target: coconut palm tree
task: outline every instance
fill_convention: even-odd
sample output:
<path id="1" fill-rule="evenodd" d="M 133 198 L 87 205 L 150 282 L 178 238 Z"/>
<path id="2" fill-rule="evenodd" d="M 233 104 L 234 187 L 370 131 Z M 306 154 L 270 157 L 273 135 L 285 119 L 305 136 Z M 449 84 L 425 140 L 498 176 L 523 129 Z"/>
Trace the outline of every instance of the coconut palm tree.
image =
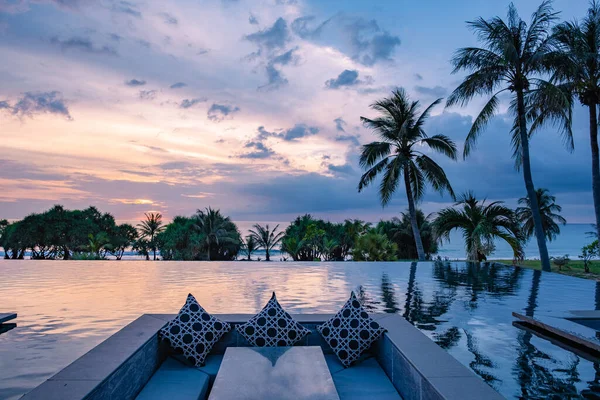
<path id="1" fill-rule="evenodd" d="M 247 255 L 247 261 L 251 261 L 251 257 L 252 253 L 256 251 L 259 247 L 258 244 L 253 235 L 247 235 L 242 245 L 243 246 L 243 250 Z"/>
<path id="2" fill-rule="evenodd" d="M 151 249 L 153 252 L 153 259 L 156 260 L 156 256 L 157 246 L 155 242 L 155 236 L 166 228 L 163 224 L 162 219 L 162 215 L 159 213 L 145 213 L 146 220 L 140 222 L 137 226 L 140 233 L 140 238 L 148 239 Z"/>
<path id="3" fill-rule="evenodd" d="M 527 193 L 531 203 L 534 225 L 542 266 L 545 271 L 550 271 L 550 263 L 530 165 L 529 137 L 538 129 L 548 123 L 553 123 L 558 127 L 569 150 L 573 149 L 571 126 L 572 102 L 563 85 L 555 85 L 544 78 L 551 69 L 555 56 L 555 39 L 550 33 L 551 27 L 557 17 L 550 0 L 543 2 L 533 14 L 529 25 L 520 18 L 513 4 L 509 6 L 507 21 L 497 17 L 487 20 L 481 18 L 467 23 L 482 44 L 482 48 L 470 47 L 459 49 L 453 57 L 454 73 L 465 71 L 469 74 L 447 99 L 447 107 L 455 105 L 465 105 L 476 96 L 491 96 L 473 123 L 464 144 L 464 158 L 468 157 L 475 147 L 478 138 L 500 107 L 500 95 L 505 92 L 509 93 L 511 100 L 509 111 L 515 118 L 511 132 L 516 169 L 522 169 Z"/>
<path id="4" fill-rule="evenodd" d="M 522 233 L 517 219 L 513 211 L 498 201 L 485 204 L 485 200 L 478 200 L 472 192 L 467 192 L 462 195 L 454 207 L 445 208 L 438 212 L 437 216 L 433 223 L 435 233 L 438 238 L 449 240 L 450 233 L 456 229 L 462 231 L 465 242 L 467 257 L 471 260 L 484 261 L 494 250 L 494 239 L 503 239 L 513 250 L 515 259 L 523 259 Z"/>
<path id="5" fill-rule="evenodd" d="M 259 247 L 265 249 L 265 255 L 266 261 L 270 261 L 270 251 L 281 242 L 285 234 L 283 231 L 275 233 L 280 225 L 275 226 L 271 232 L 268 224 L 264 227 L 258 224 L 254 224 L 254 229 L 249 231 L 251 236 L 253 236 L 257 243 Z"/>
<path id="6" fill-rule="evenodd" d="M 387 205 L 403 177 L 415 243 L 419 260 L 425 260 L 425 254 L 418 225 L 415 205 L 424 195 L 426 182 L 442 194 L 446 190 L 454 199 L 454 192 L 444 171 L 426 152 L 430 150 L 440 153 L 454 160 L 458 157 L 455 143 L 447 136 L 440 134 L 429 136 L 424 132 L 424 124 L 433 108 L 440 103 L 442 98 L 435 101 L 419 114 L 419 101 L 411 101 L 404 89 L 399 88 L 393 92 L 391 97 L 379 101 L 371 105 L 372 109 L 380 113 L 379 117 L 372 119 L 361 117 L 362 124 L 373 130 L 381 140 L 364 145 L 360 157 L 360 165 L 366 172 L 362 175 L 358 187 L 359 192 L 373 182 L 378 175 L 383 175 L 379 189 L 379 193 L 382 205 Z"/>
<path id="7" fill-rule="evenodd" d="M 228 217 L 224 217 L 220 212 L 220 210 L 215 210 L 209 207 L 204 210 L 197 210 L 195 218 L 196 220 L 195 225 L 196 229 L 202 237 L 207 250 L 207 260 L 211 261 L 211 247 L 232 244 L 232 245 L 239 244 L 239 235 L 237 231 L 231 228 L 233 224 Z"/>
<path id="8" fill-rule="evenodd" d="M 560 233 L 560 228 L 558 224 L 566 225 L 566 219 L 558 214 L 562 211 L 562 207 L 555 203 L 556 197 L 550 195 L 547 189 L 539 188 L 536 192 L 537 201 L 540 207 L 540 211 L 542 219 L 543 230 L 548 241 L 554 240 Z M 532 213 L 529 199 L 526 196 L 518 200 L 519 205 L 524 205 L 516 209 L 516 215 L 520 222 L 526 238 L 532 237 L 534 233 L 534 226 Z"/>
<path id="9" fill-rule="evenodd" d="M 592 185 L 596 222 L 596 239 L 600 239 L 600 161 L 598 141 L 598 121 L 597 108 L 600 103 L 600 3 L 595 0 L 592 0 L 585 18 L 580 22 L 564 22 L 555 27 L 554 34 L 562 50 L 558 55 L 558 60 L 555 78 L 567 83 L 571 87 L 573 95 L 577 96 L 581 104 L 589 108 L 589 132 L 592 157 Z"/>

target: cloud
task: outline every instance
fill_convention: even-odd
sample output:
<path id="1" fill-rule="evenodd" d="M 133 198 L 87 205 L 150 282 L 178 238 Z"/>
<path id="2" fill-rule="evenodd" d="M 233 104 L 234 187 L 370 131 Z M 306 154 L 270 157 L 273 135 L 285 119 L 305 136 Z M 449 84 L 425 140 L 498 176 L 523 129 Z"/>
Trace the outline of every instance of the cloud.
<path id="1" fill-rule="evenodd" d="M 357 135 L 338 135 L 335 137 L 335 141 L 342 142 L 346 141 L 350 142 L 355 146 L 359 146 L 360 144 L 359 139 L 358 141 L 359 136 Z"/>
<path id="2" fill-rule="evenodd" d="M 10 109 L 12 108 L 9 103 L 8 101 L 0 101 L 0 110 L 5 109 Z"/>
<path id="3" fill-rule="evenodd" d="M 347 87 L 359 85 L 363 82 L 358 79 L 359 74 L 357 70 L 348 70 L 346 69 L 338 75 L 338 77 L 330 79 L 325 82 L 325 86 L 330 89 L 338 89 L 342 87 Z"/>
<path id="4" fill-rule="evenodd" d="M 302 38 L 307 39 L 314 39 L 319 38 L 324 28 L 331 22 L 333 18 L 328 19 L 314 27 L 311 26 L 316 19 L 316 17 L 311 15 L 312 16 L 307 16 L 299 17 L 292 21 L 291 28 L 294 33 Z"/>
<path id="5" fill-rule="evenodd" d="M 401 42 L 399 38 L 380 28 L 376 20 L 370 20 L 360 17 L 354 17 L 339 13 L 321 23 L 317 23 L 315 16 L 305 16 L 297 18 L 291 24 L 292 31 L 303 39 L 310 40 L 333 46 L 347 54 L 356 61 L 365 65 L 370 66 L 383 61 L 391 61 L 393 54 Z"/>
<path id="6" fill-rule="evenodd" d="M 118 55 L 117 51 L 113 47 L 105 45 L 101 46 L 96 46 L 89 38 L 77 37 L 73 37 L 68 39 L 62 40 L 54 37 L 49 41 L 53 44 L 60 46 L 63 51 L 70 50 L 76 50 L 93 54 L 99 54 L 110 55 L 114 56 Z"/>
<path id="7" fill-rule="evenodd" d="M 132 79 L 130 80 L 125 82 L 126 85 L 131 87 L 142 86 L 146 84 L 146 81 L 144 80 Z"/>
<path id="8" fill-rule="evenodd" d="M 182 88 L 187 86 L 187 84 L 183 82 L 178 82 L 173 84 L 169 87 L 172 89 L 177 89 Z"/>
<path id="9" fill-rule="evenodd" d="M 416 80 L 421 81 L 423 80 L 423 76 L 421 74 L 417 73 L 415 73 L 414 76 Z"/>
<path id="10" fill-rule="evenodd" d="M 116 1 L 112 3 L 111 10 L 114 12 L 123 13 L 137 18 L 141 18 L 142 14 L 139 10 L 136 5 L 130 2 L 121 0 L 123 1 Z"/>
<path id="11" fill-rule="evenodd" d="M 257 18 L 252 14 L 250 14 L 248 20 L 251 25 L 258 25 L 259 23 Z"/>
<path id="12" fill-rule="evenodd" d="M 181 103 L 179 107 L 185 109 L 190 108 L 199 103 L 205 102 L 208 100 L 205 98 L 196 98 L 192 99 L 184 99 Z"/>
<path id="13" fill-rule="evenodd" d="M 426 87 L 417 85 L 415 88 L 416 91 L 421 94 L 427 96 L 439 98 L 439 97 L 443 97 L 447 94 L 448 90 L 445 88 L 440 86 L 430 87 Z"/>
<path id="14" fill-rule="evenodd" d="M 139 93 L 139 98 L 143 100 L 152 100 L 156 98 L 157 90 L 141 90 Z"/>
<path id="15" fill-rule="evenodd" d="M 67 120 L 72 120 L 69 110 L 60 92 L 56 91 L 52 91 L 50 92 L 26 92 L 22 98 L 12 107 L 12 114 L 22 117 L 25 116 L 32 117 L 37 114 L 53 114 L 65 116 Z"/>
<path id="16" fill-rule="evenodd" d="M 165 23 L 169 25 L 177 25 L 178 23 L 178 19 L 172 15 L 166 12 L 162 12 L 158 14 L 163 20 L 164 22 Z"/>
<path id="17" fill-rule="evenodd" d="M 350 36 L 355 52 L 354 59 L 366 65 L 370 66 L 380 61 L 389 61 L 396 48 L 401 42 L 398 37 L 390 34 L 386 31 L 381 30 L 376 21 L 372 20 L 369 21 L 363 18 L 358 18 L 348 23 L 345 27 Z"/>
<path id="18" fill-rule="evenodd" d="M 233 114 L 239 112 L 240 108 L 236 106 L 213 103 L 207 112 L 207 116 L 209 120 L 216 122 L 220 122 L 228 117 L 232 117 Z"/>
<path id="19" fill-rule="evenodd" d="M 283 66 L 294 63 L 293 64 L 297 63 L 298 58 L 293 54 L 298 48 L 294 48 L 290 50 L 276 56 L 275 56 L 270 60 L 265 68 L 267 75 L 268 83 L 264 85 L 259 87 L 259 89 L 266 90 L 272 90 L 288 84 L 288 80 L 285 78 L 280 70 L 276 68 L 276 65 L 281 65 Z"/>
<path id="20" fill-rule="evenodd" d="M 261 49 L 264 48 L 268 50 L 278 49 L 282 49 L 290 39 L 290 34 L 285 20 L 280 17 L 275 22 L 272 27 L 264 29 L 252 34 L 246 35 L 245 39 L 259 46 Z"/>
<path id="21" fill-rule="evenodd" d="M 242 158 L 255 159 L 264 159 L 272 157 L 276 154 L 273 150 L 269 148 L 263 143 L 259 141 L 250 141 L 243 147 L 253 149 L 255 150 L 245 154 L 242 154 L 238 157 Z"/>
<path id="22" fill-rule="evenodd" d="M 333 123 L 334 122 L 336 126 L 336 130 L 341 132 L 345 132 L 345 130 L 344 126 L 348 125 L 347 124 L 341 117 L 337 117 L 339 118 L 334 119 Z"/>
<path id="23" fill-rule="evenodd" d="M 263 126 L 258 126 L 258 134 L 255 140 L 261 141 L 271 137 L 282 139 L 285 141 L 294 141 L 301 138 L 309 136 L 316 135 L 320 131 L 319 128 L 302 123 L 298 124 L 295 124 L 294 127 L 284 130 L 272 132 L 267 131 Z"/>
<path id="24" fill-rule="evenodd" d="M 331 172 L 336 173 L 334 174 L 350 175 L 354 175 L 355 171 L 353 167 L 349 164 L 337 165 L 332 164 L 328 164 L 327 169 Z"/>
<path id="25" fill-rule="evenodd" d="M 316 135 L 320 130 L 316 127 L 311 127 L 305 124 L 296 124 L 294 127 L 289 129 L 278 135 L 281 138 L 286 141 L 294 141 L 294 140 L 309 136 Z"/>

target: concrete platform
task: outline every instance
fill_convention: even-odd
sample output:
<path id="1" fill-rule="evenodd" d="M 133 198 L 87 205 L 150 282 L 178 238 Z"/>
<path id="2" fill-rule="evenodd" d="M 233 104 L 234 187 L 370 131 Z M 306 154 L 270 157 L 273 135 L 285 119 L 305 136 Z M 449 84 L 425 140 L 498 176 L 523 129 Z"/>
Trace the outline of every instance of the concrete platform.
<path id="1" fill-rule="evenodd" d="M 102 400 L 109 399 L 134 400 L 172 352 L 165 343 L 158 338 L 158 332 L 175 314 L 144 314 L 27 394 L 21 399 L 30 400 Z M 369 354 L 387 377 L 388 385 L 377 384 L 378 393 L 373 398 L 387 399 L 400 397 L 406 400 L 499 400 L 504 398 L 471 370 L 455 359 L 402 317 L 396 314 L 375 314 L 371 316 L 388 330 L 371 348 Z M 335 383 L 340 386 L 340 397 L 350 400 L 369 398 L 373 393 L 352 390 L 349 383 L 358 380 L 357 374 L 371 377 L 366 381 L 384 382 L 383 376 L 369 363 L 341 370 L 327 354 L 334 354 L 315 328 L 332 315 L 291 315 L 300 323 L 312 332 L 296 344 L 300 346 L 320 346 L 322 350 Z M 212 355 L 223 355 L 228 347 L 248 347 L 248 342 L 233 328 L 213 348 Z M 253 315 L 237 314 L 216 314 L 217 318 L 235 325 L 246 322 Z M 217 369 L 217 359 L 211 369 Z"/>
<path id="2" fill-rule="evenodd" d="M 17 318 L 17 313 L 0 313 L 0 324 Z"/>

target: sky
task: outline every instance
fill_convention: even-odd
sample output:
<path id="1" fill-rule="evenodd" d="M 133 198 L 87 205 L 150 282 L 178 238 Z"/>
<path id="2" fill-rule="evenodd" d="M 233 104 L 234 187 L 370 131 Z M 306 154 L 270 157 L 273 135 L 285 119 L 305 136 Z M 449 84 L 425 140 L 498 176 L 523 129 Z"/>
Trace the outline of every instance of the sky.
<path id="1" fill-rule="evenodd" d="M 288 221 L 305 212 L 335 221 L 353 217 L 373 221 L 397 215 L 408 207 L 405 194 L 401 189 L 385 209 L 380 206 L 375 185 L 358 194 L 360 146 L 376 138 L 360 122 L 360 116 L 376 116 L 368 106 L 400 86 L 426 106 L 437 98 L 449 96 L 463 76 L 453 75 L 449 61 L 456 49 L 477 44 L 465 21 L 506 14 L 508 2 L 467 0 L 447 2 L 432 0 L 413 1 L 197 0 L 156 1 L 92 0 L 0 0 L 0 218 L 17 219 L 60 203 L 71 209 L 94 205 L 121 220 L 134 220 L 153 210 L 169 219 L 211 206 L 238 221 Z M 568 153 L 555 129 L 549 128 L 536 133 L 530 145 L 535 185 L 551 190 L 569 223 L 590 223 L 593 219 L 591 188 L 591 161 L 586 110 L 578 106 L 574 112 L 575 152 Z M 469 159 L 456 162 L 433 156 L 444 167 L 456 193 L 473 190 L 477 196 L 514 205 L 525 193 L 522 175 L 514 169 L 510 145 L 511 118 L 504 113 L 492 121 Z M 436 107 L 425 131 L 450 136 L 461 150 L 473 118 L 484 103 L 479 98 L 465 107 Z M 556 0 L 554 4 L 564 20 L 582 17 L 588 7 L 585 1 Z M 452 204 L 452 200 L 429 189 L 420 205 L 427 214 Z M 537 6 L 538 1 L 520 0 L 514 3 L 526 21 Z"/>

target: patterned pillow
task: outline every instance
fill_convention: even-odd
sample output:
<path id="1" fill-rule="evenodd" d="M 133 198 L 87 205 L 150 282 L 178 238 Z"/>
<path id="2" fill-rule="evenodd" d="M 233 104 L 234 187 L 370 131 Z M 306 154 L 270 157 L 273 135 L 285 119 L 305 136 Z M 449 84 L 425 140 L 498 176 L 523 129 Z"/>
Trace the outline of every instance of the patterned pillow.
<path id="1" fill-rule="evenodd" d="M 274 291 L 271 298 L 264 308 L 247 322 L 236 327 L 240 334 L 247 339 L 250 344 L 257 347 L 274 346 L 291 346 L 311 332 L 295 321 L 280 305 L 277 300 Z"/>
<path id="2" fill-rule="evenodd" d="M 386 330 L 370 317 L 363 308 L 353 292 L 352 291 L 350 298 L 338 313 L 332 318 L 322 325 L 318 326 L 317 329 L 325 340 L 328 343 L 343 365 L 347 367 L 360 358 L 361 354 L 370 348 L 371 344 L 377 340 Z"/>
<path id="3" fill-rule="evenodd" d="M 160 330 L 160 335 L 163 340 L 167 341 L 173 349 L 182 353 L 190 363 L 196 366 L 203 366 L 206 357 L 213 347 L 220 339 L 223 335 L 231 330 L 231 326 L 227 323 L 219 320 L 206 312 L 199 304 L 192 294 L 188 294 L 186 302 L 176 317 Z"/>

